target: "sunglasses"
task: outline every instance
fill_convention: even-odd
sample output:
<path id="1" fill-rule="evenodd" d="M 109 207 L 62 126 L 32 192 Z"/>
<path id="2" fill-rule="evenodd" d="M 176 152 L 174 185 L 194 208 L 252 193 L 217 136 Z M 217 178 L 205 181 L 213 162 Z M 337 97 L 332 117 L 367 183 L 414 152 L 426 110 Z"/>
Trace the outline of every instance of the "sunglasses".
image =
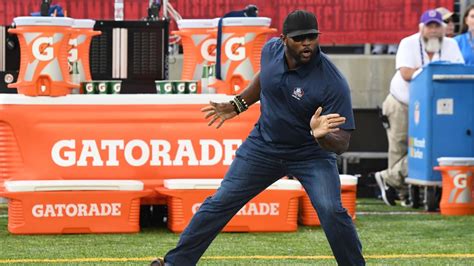
<path id="1" fill-rule="evenodd" d="M 297 35 L 299 36 L 290 37 L 293 41 L 297 42 L 301 42 L 307 39 L 311 41 L 312 41 L 318 38 L 319 34 L 320 33 L 309 33 L 311 34 Z"/>
<path id="2" fill-rule="evenodd" d="M 453 21 L 453 19 L 452 18 L 448 18 L 448 19 L 442 21 L 446 24 L 448 24 L 448 23 Z"/>

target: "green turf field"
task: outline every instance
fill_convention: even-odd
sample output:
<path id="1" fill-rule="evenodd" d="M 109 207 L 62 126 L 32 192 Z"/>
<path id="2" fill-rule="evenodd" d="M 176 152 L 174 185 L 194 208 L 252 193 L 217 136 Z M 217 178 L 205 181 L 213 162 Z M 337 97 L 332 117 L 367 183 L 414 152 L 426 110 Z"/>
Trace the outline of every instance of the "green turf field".
<path id="1" fill-rule="evenodd" d="M 356 223 L 369 265 L 474 265 L 474 216 L 448 217 L 400 207 L 389 207 L 374 199 L 358 199 Z M 17 236 L 9 234 L 7 228 L 6 205 L 0 205 L 0 264 L 31 265 L 38 263 L 45 265 L 146 265 L 152 257 L 161 256 L 177 242 L 178 236 L 164 228 L 146 228 L 137 234 L 68 235 Z M 300 226 L 296 233 L 221 233 L 201 259 L 200 265 L 336 265 L 321 228 Z"/>

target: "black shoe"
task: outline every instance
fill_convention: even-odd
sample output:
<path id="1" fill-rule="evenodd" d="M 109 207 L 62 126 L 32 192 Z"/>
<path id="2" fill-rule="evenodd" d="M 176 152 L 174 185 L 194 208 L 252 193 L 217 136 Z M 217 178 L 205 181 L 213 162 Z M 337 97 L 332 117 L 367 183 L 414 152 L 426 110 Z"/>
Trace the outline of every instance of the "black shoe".
<path id="1" fill-rule="evenodd" d="M 150 266 L 165 266 L 165 263 L 163 259 L 158 258 L 154 259 L 151 263 Z"/>
<path id="2" fill-rule="evenodd" d="M 392 206 L 396 205 L 395 201 L 397 194 L 395 189 L 387 184 L 386 183 L 383 179 L 379 171 L 374 175 L 377 183 L 380 189 L 382 198 L 386 205 Z"/>
<path id="3" fill-rule="evenodd" d="M 409 200 L 411 199 L 406 198 L 404 199 L 402 199 L 400 203 L 402 207 L 411 208 L 413 208 L 413 203 Z"/>

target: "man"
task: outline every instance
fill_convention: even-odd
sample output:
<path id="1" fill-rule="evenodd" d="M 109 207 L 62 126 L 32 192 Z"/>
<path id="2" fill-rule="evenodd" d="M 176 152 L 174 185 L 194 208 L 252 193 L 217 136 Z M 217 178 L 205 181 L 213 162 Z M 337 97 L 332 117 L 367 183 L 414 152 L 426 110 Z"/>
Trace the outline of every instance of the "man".
<path id="1" fill-rule="evenodd" d="M 446 25 L 445 30 L 445 36 L 450 37 L 454 37 L 455 33 L 454 14 L 453 12 L 452 12 L 448 9 L 444 7 L 439 7 L 435 9 L 437 10 L 440 14 L 441 13 L 443 21 L 445 24 Z"/>
<path id="2" fill-rule="evenodd" d="M 337 262 L 341 265 L 365 265 L 360 242 L 351 219 L 341 204 L 340 195 L 340 182 L 336 164 L 336 153 L 340 154 L 347 149 L 354 125 L 349 88 L 344 78 L 336 68 L 320 50 L 318 24 L 314 14 L 304 11 L 298 10 L 289 14 L 285 20 L 281 37 L 272 39 L 262 48 L 261 69 L 246 90 L 229 103 L 212 103 L 202 110 L 210 120 L 209 125 L 217 124 L 217 129 L 227 120 L 246 110 L 248 106 L 260 100 L 261 115 L 257 124 L 246 140 L 238 149 L 234 160 L 216 193 L 211 197 L 207 198 L 181 236 L 176 248 L 168 252 L 164 259 L 166 265 L 195 265 L 215 237 L 231 218 L 250 200 L 280 178 L 286 176 L 295 176 L 302 184 L 318 213 L 320 220 Z M 155 260 L 152 265 L 163 265 L 163 261 Z"/>
<path id="3" fill-rule="evenodd" d="M 381 195 L 384 202 L 388 205 L 396 205 L 395 200 L 398 190 L 402 201 L 402 205 L 409 205 L 407 194 L 407 186 L 405 183 L 405 178 L 408 174 L 407 159 L 408 125 L 409 84 L 414 75 L 420 72 L 422 67 L 434 61 L 449 61 L 455 63 L 465 63 L 454 39 L 443 36 L 444 30 L 442 15 L 435 10 L 428 10 L 422 14 L 420 19 L 419 32 L 403 39 L 400 43 L 396 58 L 396 67 L 397 71 L 391 81 L 390 88 L 390 92 L 383 103 L 383 113 L 387 118 L 386 129 L 389 147 L 388 156 L 388 168 L 383 171 L 375 173 L 375 178 L 377 183 L 381 190 Z"/>

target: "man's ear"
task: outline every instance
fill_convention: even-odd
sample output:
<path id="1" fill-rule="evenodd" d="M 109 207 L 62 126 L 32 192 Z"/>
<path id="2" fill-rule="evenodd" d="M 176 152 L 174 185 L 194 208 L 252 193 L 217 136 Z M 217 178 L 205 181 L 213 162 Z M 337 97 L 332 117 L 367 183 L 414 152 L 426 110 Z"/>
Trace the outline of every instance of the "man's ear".
<path id="1" fill-rule="evenodd" d="M 281 34 L 280 37 L 280 38 L 284 44 L 285 46 L 287 43 L 287 37 L 285 35 Z"/>

